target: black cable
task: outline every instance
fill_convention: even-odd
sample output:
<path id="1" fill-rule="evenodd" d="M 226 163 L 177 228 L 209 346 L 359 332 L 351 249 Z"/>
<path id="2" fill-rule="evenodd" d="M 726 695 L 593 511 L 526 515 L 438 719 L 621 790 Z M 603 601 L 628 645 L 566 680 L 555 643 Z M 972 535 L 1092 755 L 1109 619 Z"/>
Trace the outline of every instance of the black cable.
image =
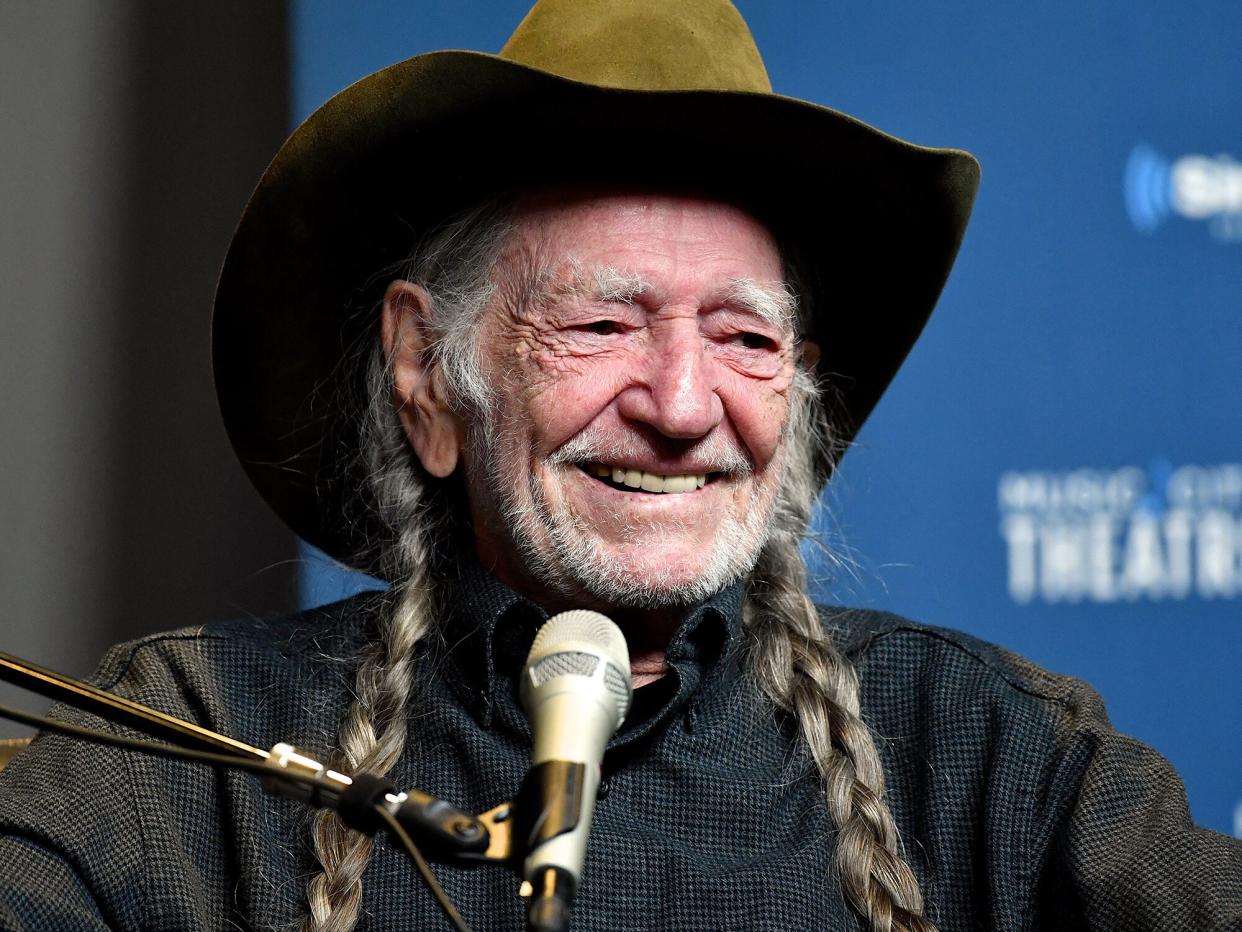
<path id="1" fill-rule="evenodd" d="M 472 932 L 464 920 L 438 882 L 431 869 L 412 838 L 396 818 L 381 805 L 376 805 L 375 810 L 384 821 L 392 834 L 399 840 L 406 852 L 415 863 L 424 882 L 457 932 Z"/>

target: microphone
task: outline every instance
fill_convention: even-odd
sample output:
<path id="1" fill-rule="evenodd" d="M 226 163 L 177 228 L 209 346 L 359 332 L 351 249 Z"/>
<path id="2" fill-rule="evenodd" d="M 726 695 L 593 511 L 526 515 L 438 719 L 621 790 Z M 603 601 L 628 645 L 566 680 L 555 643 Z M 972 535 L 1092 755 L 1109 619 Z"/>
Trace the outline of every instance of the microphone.
<path id="1" fill-rule="evenodd" d="M 597 612 L 577 610 L 559 613 L 544 624 L 536 636 L 521 676 L 520 699 L 531 723 L 534 742 L 531 766 L 518 799 L 515 841 L 525 841 L 523 894 L 528 896 L 527 929 L 533 932 L 564 932 L 568 927 L 572 901 L 583 867 L 605 744 L 619 727 L 629 709 L 632 693 L 628 648 L 619 627 Z"/>

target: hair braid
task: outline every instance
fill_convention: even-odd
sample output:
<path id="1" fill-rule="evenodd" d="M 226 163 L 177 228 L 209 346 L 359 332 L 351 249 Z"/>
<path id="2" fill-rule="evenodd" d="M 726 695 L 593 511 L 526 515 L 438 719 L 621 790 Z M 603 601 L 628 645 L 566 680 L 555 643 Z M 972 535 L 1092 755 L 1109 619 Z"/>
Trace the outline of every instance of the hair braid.
<path id="1" fill-rule="evenodd" d="M 814 468 L 816 442 L 829 436 L 811 376 L 801 372 L 794 393 L 785 481 L 773 518 L 769 536 L 748 585 L 745 619 L 750 638 L 750 667 L 761 689 L 778 706 L 792 713 L 818 770 L 829 814 L 837 830 L 836 864 L 845 896 L 876 932 L 935 932 L 935 926 L 924 916 L 922 896 L 914 874 L 901 855 L 895 821 L 884 799 L 884 778 L 879 755 L 871 733 L 860 717 L 859 679 L 853 665 L 830 640 L 807 593 L 806 565 L 799 551 L 819 485 Z"/>
<path id="2" fill-rule="evenodd" d="M 453 504 L 444 488 L 429 484 L 405 435 L 393 402 L 393 383 L 389 360 L 378 339 L 366 366 L 366 409 L 362 414 L 361 451 L 370 480 L 371 506 L 389 534 L 378 546 L 384 576 L 395 583 L 378 639 L 361 653 L 355 675 L 354 696 L 339 727 L 339 749 L 330 766 L 348 772 L 385 773 L 395 765 L 405 746 L 408 725 L 407 708 L 414 682 L 414 661 L 418 644 L 434 626 L 437 593 L 442 587 L 436 556 L 446 551 Z M 388 276 L 413 280 L 426 287 L 432 299 L 433 364 L 440 368 L 460 404 L 477 403 L 485 394 L 474 350 L 473 329 L 493 290 L 489 276 L 511 229 L 509 202 L 500 199 L 460 214 L 416 246 L 410 258 Z M 311 837 L 321 869 L 307 887 L 309 913 L 300 932 L 350 932 L 358 922 L 362 895 L 361 879 L 371 855 L 372 838 L 347 828 L 334 813 L 316 814 Z"/>
<path id="3" fill-rule="evenodd" d="M 406 743 L 407 725 L 406 709 L 413 683 L 413 665 L 416 646 L 430 626 L 434 606 L 427 520 L 421 520 L 423 483 L 410 480 L 409 448 L 400 430 L 388 428 L 376 442 L 369 444 L 377 501 L 386 522 L 400 528 L 398 545 L 386 549 L 389 578 L 402 580 L 378 640 L 363 652 L 355 677 L 355 695 L 339 729 L 340 749 L 330 766 L 348 773 L 386 773 L 396 763 Z M 373 842 L 368 835 L 348 829 L 335 813 L 320 811 L 313 820 L 313 844 L 322 869 L 308 885 L 309 914 L 301 932 L 350 932 L 358 920 L 362 892 L 361 877 L 369 861 Z M 386 376 L 387 368 L 380 359 L 374 364 Z"/>

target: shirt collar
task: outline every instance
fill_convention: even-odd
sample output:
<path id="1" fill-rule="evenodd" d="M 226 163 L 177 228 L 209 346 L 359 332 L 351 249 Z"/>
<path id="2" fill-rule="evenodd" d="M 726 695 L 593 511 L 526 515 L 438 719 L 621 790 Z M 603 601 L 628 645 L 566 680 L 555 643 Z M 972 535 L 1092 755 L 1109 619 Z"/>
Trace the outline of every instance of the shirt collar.
<path id="1" fill-rule="evenodd" d="M 450 588 L 449 612 L 453 621 L 444 629 L 450 680 L 463 706 L 487 729 L 497 727 L 529 737 L 529 725 L 517 698 L 518 680 L 535 633 L 549 616 L 544 609 L 506 585 L 473 560 L 463 561 L 458 578 Z M 652 735 L 680 711 L 686 710 L 688 728 L 718 693 L 717 687 L 736 670 L 735 659 L 742 640 L 742 582 L 725 588 L 693 608 L 673 633 L 666 654 L 668 674 L 637 692 L 628 718 L 609 744 L 610 751 L 633 745 Z"/>

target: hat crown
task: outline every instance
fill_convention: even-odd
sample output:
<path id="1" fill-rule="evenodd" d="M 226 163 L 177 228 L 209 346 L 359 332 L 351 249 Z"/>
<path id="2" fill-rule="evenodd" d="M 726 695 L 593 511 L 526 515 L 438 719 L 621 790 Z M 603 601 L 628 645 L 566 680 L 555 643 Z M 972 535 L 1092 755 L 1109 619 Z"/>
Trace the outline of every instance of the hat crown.
<path id="1" fill-rule="evenodd" d="M 771 93 L 771 85 L 757 47 L 743 18 L 727 0 L 538 0 L 499 53 L 502 58 L 584 83 L 640 91 L 683 90 L 717 90 Z"/>

